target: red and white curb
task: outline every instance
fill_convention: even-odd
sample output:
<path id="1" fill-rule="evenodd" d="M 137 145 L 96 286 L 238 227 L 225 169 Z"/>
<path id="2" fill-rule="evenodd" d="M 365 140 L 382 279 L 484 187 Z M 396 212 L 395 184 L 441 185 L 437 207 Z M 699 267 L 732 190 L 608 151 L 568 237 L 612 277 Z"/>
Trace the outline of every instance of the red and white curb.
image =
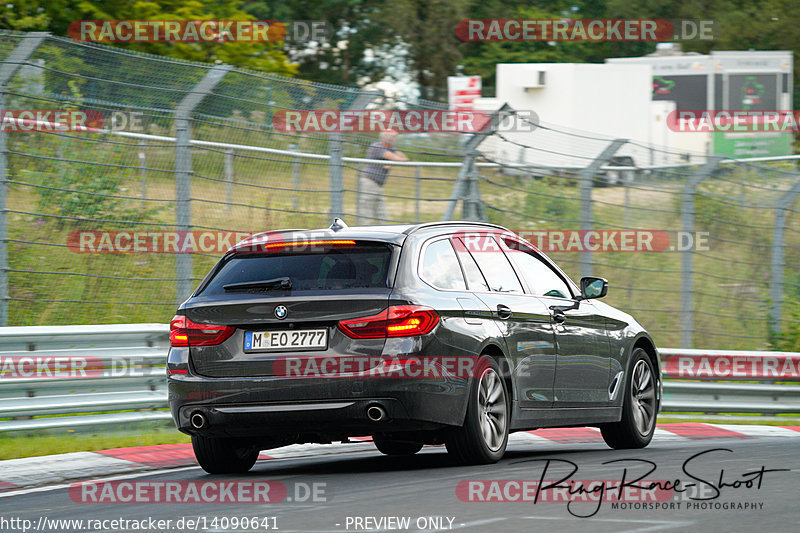
<path id="1" fill-rule="evenodd" d="M 17 489 L 81 479 L 112 476 L 126 473 L 188 466 L 196 464 L 190 443 L 113 449 L 91 452 L 78 452 L 47 456 L 0 461 L 0 493 Z M 698 423 L 672 423 L 658 425 L 653 442 L 657 444 L 661 442 L 716 440 L 782 438 L 800 438 L 800 426 L 721 425 Z M 596 444 L 604 444 L 598 428 L 579 427 L 575 428 L 552 428 L 511 434 L 508 447 L 529 449 L 533 447 L 558 451 L 562 446 Z M 262 452 L 258 460 L 270 460 L 335 455 L 354 452 L 376 451 L 369 437 L 360 437 L 349 443 L 324 445 L 316 444 L 292 445 Z"/>

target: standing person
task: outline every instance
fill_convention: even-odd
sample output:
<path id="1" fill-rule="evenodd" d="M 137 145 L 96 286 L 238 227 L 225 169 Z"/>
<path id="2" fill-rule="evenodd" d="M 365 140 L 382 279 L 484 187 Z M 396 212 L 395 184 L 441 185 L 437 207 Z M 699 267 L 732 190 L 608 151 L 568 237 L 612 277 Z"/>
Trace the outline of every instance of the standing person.
<path id="1" fill-rule="evenodd" d="M 379 224 L 388 222 L 388 215 L 383 194 L 383 186 L 387 179 L 390 165 L 382 165 L 375 163 L 368 163 L 364 169 L 360 179 L 360 216 L 370 219 Z M 365 158 L 375 160 L 408 161 L 408 157 L 393 146 L 399 132 L 393 130 L 382 130 L 379 136 L 379 140 L 368 147 Z"/>

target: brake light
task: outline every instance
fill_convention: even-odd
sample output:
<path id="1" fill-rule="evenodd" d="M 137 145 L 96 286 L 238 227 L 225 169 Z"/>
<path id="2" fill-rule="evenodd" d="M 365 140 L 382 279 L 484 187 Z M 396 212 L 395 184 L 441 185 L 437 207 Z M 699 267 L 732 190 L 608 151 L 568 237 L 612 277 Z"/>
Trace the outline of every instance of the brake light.
<path id="1" fill-rule="evenodd" d="M 195 323 L 182 315 L 175 315 L 170 323 L 170 345 L 174 347 L 202 346 L 217 345 L 229 338 L 234 332 L 236 328 L 231 326 L 212 325 Z"/>
<path id="2" fill-rule="evenodd" d="M 286 248 L 303 248 L 316 246 L 327 247 L 346 247 L 355 246 L 356 242 L 352 240 L 305 240 L 300 239 L 293 241 L 269 242 L 258 242 L 257 240 L 249 241 L 244 241 L 236 245 L 236 249 L 240 252 L 248 250 L 261 252 L 270 251 L 279 251 Z"/>
<path id="3" fill-rule="evenodd" d="M 439 314 L 431 308 L 420 306 L 402 305 L 400 306 L 392 306 L 376 315 L 354 319 L 340 321 L 337 328 L 350 338 L 377 338 L 415 336 L 430 333 L 439 322 Z"/>
<path id="4" fill-rule="evenodd" d="M 280 242 L 263 244 L 264 247 L 268 249 L 273 248 L 299 246 L 313 246 L 317 245 L 324 246 L 351 246 L 357 244 L 352 240 L 314 240 L 308 241 L 298 240 L 296 241 Z"/>

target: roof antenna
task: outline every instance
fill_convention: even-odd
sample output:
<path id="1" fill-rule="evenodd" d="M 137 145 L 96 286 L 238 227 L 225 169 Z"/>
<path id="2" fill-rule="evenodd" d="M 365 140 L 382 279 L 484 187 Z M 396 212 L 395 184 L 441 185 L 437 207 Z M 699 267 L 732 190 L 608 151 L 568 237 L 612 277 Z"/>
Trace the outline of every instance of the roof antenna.
<path id="1" fill-rule="evenodd" d="M 337 232 L 345 228 L 349 227 L 341 218 L 337 217 L 333 218 L 333 222 L 329 228 L 330 229 L 335 232 Z"/>

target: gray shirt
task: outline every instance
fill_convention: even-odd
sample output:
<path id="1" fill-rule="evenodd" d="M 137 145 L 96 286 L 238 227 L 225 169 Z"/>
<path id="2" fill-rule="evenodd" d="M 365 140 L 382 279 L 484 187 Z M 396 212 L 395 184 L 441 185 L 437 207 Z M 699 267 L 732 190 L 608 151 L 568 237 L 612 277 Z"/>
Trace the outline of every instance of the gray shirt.
<path id="1" fill-rule="evenodd" d="M 383 186 L 387 179 L 388 171 L 383 165 L 370 163 L 366 165 L 362 175 L 374 181 L 379 185 Z M 384 159 L 383 156 L 385 152 L 396 152 L 395 148 L 388 148 L 379 141 L 371 144 L 368 148 L 365 157 L 368 159 Z"/>

